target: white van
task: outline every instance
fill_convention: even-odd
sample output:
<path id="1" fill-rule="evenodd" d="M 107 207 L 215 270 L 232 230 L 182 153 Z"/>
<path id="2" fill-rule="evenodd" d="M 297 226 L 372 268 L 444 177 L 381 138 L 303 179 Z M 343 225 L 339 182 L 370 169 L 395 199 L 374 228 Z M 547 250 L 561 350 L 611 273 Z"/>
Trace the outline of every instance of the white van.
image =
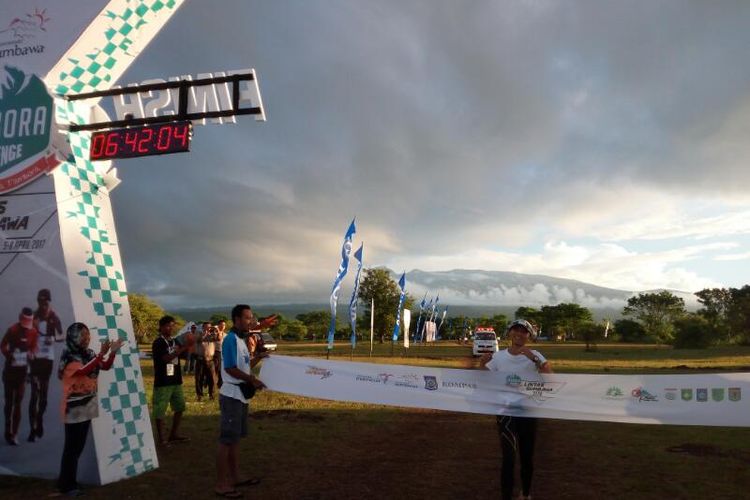
<path id="1" fill-rule="evenodd" d="M 499 349 L 497 337 L 493 327 L 477 327 L 474 332 L 473 347 L 472 351 L 474 356 L 479 356 L 485 353 L 493 353 L 498 351 Z"/>

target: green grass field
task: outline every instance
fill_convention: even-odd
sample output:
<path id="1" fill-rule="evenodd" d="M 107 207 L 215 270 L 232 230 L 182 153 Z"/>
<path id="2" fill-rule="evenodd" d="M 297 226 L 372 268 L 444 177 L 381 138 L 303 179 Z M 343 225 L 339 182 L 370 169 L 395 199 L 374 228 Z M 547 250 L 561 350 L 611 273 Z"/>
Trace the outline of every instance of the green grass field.
<path id="1" fill-rule="evenodd" d="M 244 490 L 247 497 L 283 499 L 364 498 L 443 498 L 499 498 L 499 443 L 493 417 L 446 412 L 331 402 L 263 391 L 252 402 L 251 435 L 241 443 L 242 470 L 246 475 L 263 477 L 262 484 Z M 750 429 L 646 425 L 543 420 L 539 424 L 533 494 L 535 499 L 578 499 L 747 498 L 750 487 Z M 132 479 L 86 490 L 90 498 L 213 498 L 218 407 L 213 401 L 196 402 L 192 376 L 186 376 L 185 391 L 189 402 L 182 429 L 192 441 L 159 452 L 160 468 Z M 745 371 L 750 369 L 750 347 L 731 347 L 692 351 L 645 345 L 599 345 L 597 352 L 585 353 L 582 344 L 536 344 L 560 372 L 603 373 L 688 373 L 698 371 Z M 391 345 L 377 345 L 371 359 L 368 345 L 360 345 L 352 357 L 349 346 L 336 344 L 331 359 L 462 368 L 477 366 L 469 347 L 450 343 L 411 348 L 407 354 L 398 348 L 390 358 Z M 53 491 L 53 482 L 26 478 L 1 477 L 0 494 L 2 498 L 41 498 Z M 303 356 L 325 356 L 324 344 L 280 344 L 279 353 Z M 143 363 L 149 402 L 151 397 L 152 369 L 149 361 Z"/>

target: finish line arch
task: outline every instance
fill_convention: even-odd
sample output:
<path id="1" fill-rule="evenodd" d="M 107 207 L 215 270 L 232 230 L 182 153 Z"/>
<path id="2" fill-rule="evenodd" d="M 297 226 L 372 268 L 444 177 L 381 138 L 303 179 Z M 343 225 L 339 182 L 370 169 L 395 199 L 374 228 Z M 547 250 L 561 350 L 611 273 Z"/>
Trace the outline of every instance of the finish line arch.
<path id="1" fill-rule="evenodd" d="M 21 145 L 23 132 L 4 136 L 0 121 L 0 160 L 5 146 L 5 161 L 0 161 L 0 286 L 4 295 L 0 305 L 0 335 L 16 322 L 23 307 L 43 311 L 36 301 L 45 289 L 64 329 L 73 321 L 85 322 L 92 330 L 91 348 L 97 350 L 101 339 L 127 338 L 112 369 L 99 375 L 99 418 L 92 420 L 92 436 L 80 460 L 80 477 L 87 483 L 104 484 L 136 475 L 158 467 L 139 358 L 131 322 L 125 281 L 108 191 L 118 183 L 110 162 L 89 162 L 90 132 L 67 133 L 51 125 L 41 151 Z M 24 89 L 36 74 L 55 98 L 50 110 L 55 122 L 83 124 L 90 120 L 92 102 L 80 103 L 68 101 L 59 96 L 110 89 L 181 5 L 184 0 L 73 0 L 64 2 L 41 0 L 31 5 L 23 0 L 8 0 L 0 8 L 0 105 L 0 112 L 24 107 Z M 65 335 L 36 319 L 46 356 L 54 363 L 45 397 L 46 409 L 29 414 L 29 399 L 43 394 L 24 383 L 20 419 L 11 418 L 10 429 L 15 432 L 18 445 L 0 441 L 0 473 L 56 478 L 63 444 L 63 428 L 60 415 L 61 385 L 55 374 Z M 45 435 L 35 443 L 26 440 L 33 419 L 41 418 Z"/>

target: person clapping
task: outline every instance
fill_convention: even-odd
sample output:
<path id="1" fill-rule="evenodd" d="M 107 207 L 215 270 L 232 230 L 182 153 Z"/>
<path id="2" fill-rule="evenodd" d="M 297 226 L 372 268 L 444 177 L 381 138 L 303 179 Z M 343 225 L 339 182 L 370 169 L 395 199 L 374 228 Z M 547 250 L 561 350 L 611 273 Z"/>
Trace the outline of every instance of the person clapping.
<path id="1" fill-rule="evenodd" d="M 79 458 L 84 448 L 92 419 L 98 417 L 98 401 L 97 394 L 99 370 L 109 370 L 113 364 L 116 354 L 125 341 L 120 339 L 102 341 L 98 355 L 88 348 L 90 340 L 90 331 L 84 323 L 73 323 L 68 328 L 66 334 L 66 346 L 61 355 L 58 376 L 62 381 L 63 390 L 62 407 L 63 418 L 65 425 L 65 439 L 57 487 L 62 494 L 76 496 L 80 494 L 80 488 L 77 482 L 77 468 Z"/>

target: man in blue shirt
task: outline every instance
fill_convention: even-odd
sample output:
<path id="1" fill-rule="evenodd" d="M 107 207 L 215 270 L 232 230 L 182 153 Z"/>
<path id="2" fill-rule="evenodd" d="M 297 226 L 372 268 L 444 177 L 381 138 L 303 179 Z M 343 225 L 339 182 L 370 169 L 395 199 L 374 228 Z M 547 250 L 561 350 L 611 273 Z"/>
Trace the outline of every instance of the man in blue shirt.
<path id="1" fill-rule="evenodd" d="M 219 441 L 217 456 L 217 483 L 215 489 L 215 494 L 229 498 L 239 498 L 243 495 L 236 490 L 236 486 L 257 484 L 257 479 L 239 481 L 239 464 L 238 460 L 239 440 L 247 434 L 249 400 L 252 396 L 247 389 L 252 386 L 258 391 L 266 386 L 252 374 L 251 368 L 268 354 L 264 353 L 252 359 L 247 343 L 248 333 L 259 325 L 249 305 L 241 304 L 235 306 L 232 311 L 233 327 L 224 338 L 222 345 L 222 359 L 221 374 L 223 382 L 220 390 L 219 403 L 221 416 Z"/>

